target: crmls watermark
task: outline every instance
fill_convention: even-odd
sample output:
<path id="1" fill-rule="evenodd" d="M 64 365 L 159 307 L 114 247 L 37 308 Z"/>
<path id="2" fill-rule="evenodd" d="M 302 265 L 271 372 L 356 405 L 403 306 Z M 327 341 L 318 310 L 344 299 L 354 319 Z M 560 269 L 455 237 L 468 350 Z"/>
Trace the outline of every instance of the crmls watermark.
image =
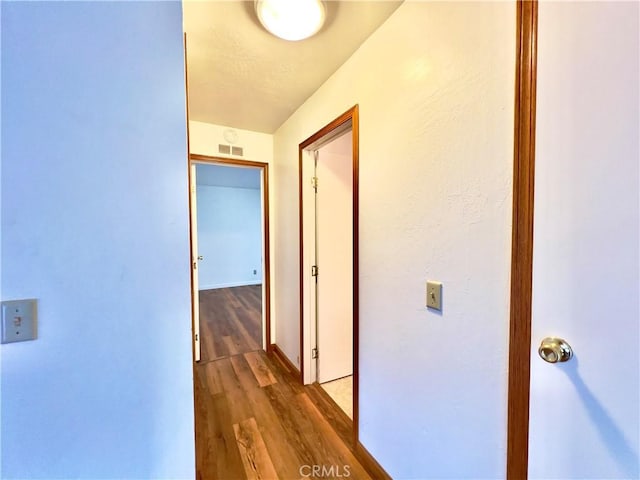
<path id="1" fill-rule="evenodd" d="M 351 477 L 351 465 L 302 465 L 299 469 L 300 475 L 305 478 L 347 478 Z"/>

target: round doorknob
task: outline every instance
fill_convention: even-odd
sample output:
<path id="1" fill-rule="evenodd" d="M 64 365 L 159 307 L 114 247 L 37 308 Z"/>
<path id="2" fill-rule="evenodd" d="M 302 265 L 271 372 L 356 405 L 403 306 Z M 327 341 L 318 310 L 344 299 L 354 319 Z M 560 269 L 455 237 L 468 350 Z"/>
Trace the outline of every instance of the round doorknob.
<path id="1" fill-rule="evenodd" d="M 538 351 L 540 357 L 545 361 L 549 363 L 554 363 L 565 362 L 571 359 L 573 355 L 572 347 L 564 340 L 560 338 L 548 337 L 543 339 Z"/>

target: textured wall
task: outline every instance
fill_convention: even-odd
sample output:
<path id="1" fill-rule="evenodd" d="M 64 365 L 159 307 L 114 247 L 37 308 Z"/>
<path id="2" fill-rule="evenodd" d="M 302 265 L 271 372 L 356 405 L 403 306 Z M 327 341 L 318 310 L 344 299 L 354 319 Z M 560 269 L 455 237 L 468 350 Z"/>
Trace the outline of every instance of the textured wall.
<path id="1" fill-rule="evenodd" d="M 298 211 L 295 199 L 298 191 L 297 144 L 358 102 L 360 106 L 360 374 L 360 440 L 394 478 L 498 478 L 504 476 L 506 439 L 506 382 L 509 290 L 515 45 L 515 3 L 406 2 L 274 135 L 275 179 L 277 188 L 276 233 L 276 275 L 280 284 L 276 298 L 278 343 L 294 363 L 299 353 L 298 260 Z M 425 309 L 425 283 L 428 278 L 444 282 L 444 310 L 441 315 Z"/>
<path id="2" fill-rule="evenodd" d="M 185 105 L 181 11 L 180 2 L 2 2 L 2 300 L 36 297 L 39 302 L 39 337 L 36 341 L 2 345 L 1 390 L 2 479 L 99 478 L 194 478 L 194 443 Z"/>

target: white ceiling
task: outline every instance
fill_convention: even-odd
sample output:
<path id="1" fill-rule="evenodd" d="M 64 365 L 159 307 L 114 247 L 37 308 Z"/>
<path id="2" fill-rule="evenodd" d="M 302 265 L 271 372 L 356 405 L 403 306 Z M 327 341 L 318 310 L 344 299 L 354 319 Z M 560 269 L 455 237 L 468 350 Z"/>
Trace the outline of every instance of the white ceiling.
<path id="1" fill-rule="evenodd" d="M 365 39 L 383 23 L 403 2 L 394 0 L 376 1 L 326 1 L 327 21 L 318 34 L 310 39 L 294 42 L 282 40 L 268 33 L 260 24 L 255 14 L 253 1 L 221 1 L 184 0 L 183 4 L 184 16 L 184 28 L 187 35 L 187 54 L 190 119 L 215 124 L 267 133 L 272 133 L 355 52 Z"/>

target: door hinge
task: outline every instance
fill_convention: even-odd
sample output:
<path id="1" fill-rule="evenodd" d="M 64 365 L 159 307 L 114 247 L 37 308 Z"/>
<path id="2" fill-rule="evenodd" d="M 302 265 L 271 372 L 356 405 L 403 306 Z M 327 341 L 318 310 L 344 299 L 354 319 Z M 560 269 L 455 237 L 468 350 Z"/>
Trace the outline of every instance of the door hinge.
<path id="1" fill-rule="evenodd" d="M 317 277 L 318 275 L 318 267 L 314 265 L 314 266 L 311 267 L 311 274 L 313 277 Z"/>
<path id="2" fill-rule="evenodd" d="M 317 359 L 319 355 L 318 348 L 313 348 L 312 351 L 312 359 Z"/>
<path id="3" fill-rule="evenodd" d="M 311 184 L 315 191 L 317 192 L 318 182 L 318 177 L 314 176 L 311 180 Z"/>
<path id="4" fill-rule="evenodd" d="M 199 339 L 198 336 L 197 332 L 194 336 L 195 338 L 196 343 Z"/>
<path id="5" fill-rule="evenodd" d="M 195 260 L 193 263 L 193 270 L 196 270 L 197 268 L 197 263 Z"/>

